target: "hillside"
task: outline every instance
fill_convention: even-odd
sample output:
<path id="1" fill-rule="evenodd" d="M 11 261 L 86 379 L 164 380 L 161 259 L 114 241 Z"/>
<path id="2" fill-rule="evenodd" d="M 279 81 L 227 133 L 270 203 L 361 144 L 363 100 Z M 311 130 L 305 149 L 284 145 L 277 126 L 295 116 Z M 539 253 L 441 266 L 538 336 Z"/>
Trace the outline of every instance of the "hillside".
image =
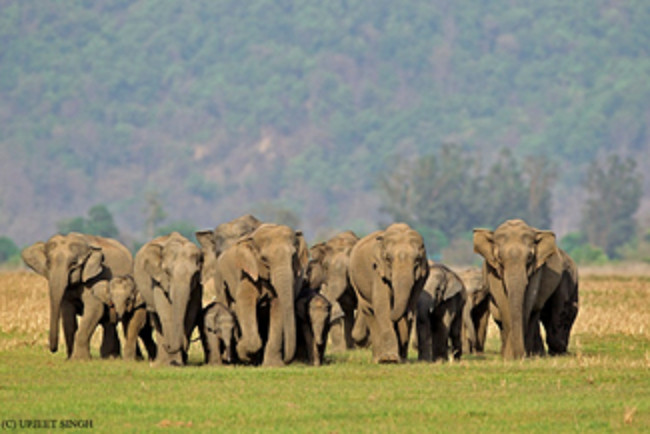
<path id="1" fill-rule="evenodd" d="M 377 178 L 391 168 L 396 157 L 426 155 L 451 142 L 488 163 L 503 146 L 512 149 L 517 157 L 546 156 L 557 166 L 558 178 L 554 191 L 553 228 L 561 233 L 573 229 L 579 217 L 582 175 L 590 161 L 614 153 L 635 158 L 639 167 L 650 167 L 650 81 L 650 26 L 650 4 L 642 1 L 614 2 L 607 0 L 527 2 L 469 0 L 460 2 L 412 0 L 405 4 L 387 0 L 365 1 L 306 2 L 260 0 L 171 2 L 159 0 L 123 0 L 62 3 L 1 0 L 0 21 L 0 231 L 23 245 L 51 235 L 61 219 L 82 215 L 94 204 L 107 204 L 125 237 L 144 238 L 146 195 L 157 194 L 169 221 L 185 220 L 202 229 L 246 212 L 268 215 L 294 213 L 311 241 L 335 229 L 351 228 L 363 233 L 374 229 L 381 217 Z M 650 211 L 650 179 L 645 179 L 644 213 Z"/>

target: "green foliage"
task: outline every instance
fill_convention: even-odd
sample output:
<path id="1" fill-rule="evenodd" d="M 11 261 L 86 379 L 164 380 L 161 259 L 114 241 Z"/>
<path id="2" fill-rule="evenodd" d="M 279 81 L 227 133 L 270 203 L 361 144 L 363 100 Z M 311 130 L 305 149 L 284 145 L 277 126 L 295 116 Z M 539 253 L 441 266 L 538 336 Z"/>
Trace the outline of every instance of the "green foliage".
<path id="1" fill-rule="evenodd" d="M 572 232 L 565 235 L 559 242 L 559 246 L 579 265 L 602 265 L 610 260 L 604 250 L 589 243 L 587 236 L 581 232 Z"/>
<path id="2" fill-rule="evenodd" d="M 170 223 L 156 228 L 154 235 L 155 236 L 167 235 L 174 231 L 178 232 L 192 242 L 197 243 L 195 236 L 195 232 L 199 229 L 192 223 L 187 221 L 175 221 Z"/>
<path id="3" fill-rule="evenodd" d="M 153 369 L 146 363 L 100 360 L 84 363 L 66 362 L 64 353 L 50 354 L 44 346 L 19 345 L 0 352 L 0 380 L 4 386 L 0 391 L 3 403 L 0 413 L 3 420 L 29 419 L 24 414 L 45 413 L 48 419 L 93 419 L 93 429 L 104 432 L 123 431 L 148 432 L 160 429 L 243 432 L 431 432 L 563 432 L 567 430 L 616 432 L 642 430 L 650 423 L 650 403 L 647 397 L 646 339 L 625 335 L 597 336 L 581 336 L 577 356 L 536 358 L 519 362 L 502 362 L 494 341 L 485 355 L 479 358 L 469 357 L 461 363 L 430 364 L 413 362 L 401 365 L 372 365 L 370 351 L 366 349 L 330 356 L 327 365 L 317 368 L 296 364 L 281 369 L 239 368 L 196 366 L 201 354 L 190 354 L 190 366 L 179 369 Z"/>
<path id="4" fill-rule="evenodd" d="M 65 235 L 71 232 L 78 232 L 112 238 L 118 238 L 119 232 L 114 222 L 112 215 L 105 205 L 100 204 L 92 207 L 88 210 L 88 218 L 80 217 L 76 217 L 62 220 L 57 223 L 57 232 Z"/>
<path id="5" fill-rule="evenodd" d="M 13 257 L 20 254 L 20 250 L 19 249 L 12 239 L 6 236 L 0 236 L 0 264 L 9 261 Z"/>
<path id="6" fill-rule="evenodd" d="M 436 256 L 454 240 L 463 237 L 477 227 L 495 227 L 510 218 L 522 218 L 532 224 L 550 224 L 550 175 L 545 161 L 528 160 L 523 167 L 509 150 L 503 149 L 485 174 L 481 172 L 479 162 L 458 146 L 444 145 L 439 152 L 418 159 L 412 162 L 402 161 L 398 163 L 395 170 L 380 179 L 379 186 L 383 194 L 382 210 L 394 220 L 407 222 L 419 231 L 425 239 L 429 255 Z"/>
<path id="7" fill-rule="evenodd" d="M 636 234 L 636 222 L 633 217 L 639 207 L 642 194 L 641 176 L 636 170 L 636 163 L 633 159 L 629 158 L 624 161 L 617 155 L 611 155 L 604 165 L 595 160 L 589 168 L 585 182 L 585 186 L 589 195 L 584 208 L 581 227 L 590 243 L 600 247 L 611 257 L 618 257 L 617 249 L 627 242 L 631 241 Z"/>
<path id="8" fill-rule="evenodd" d="M 342 2 L 194 1 L 181 4 L 162 0 L 79 2 L 66 4 L 5 0 L 0 15 L 0 142 L 30 187 L 13 217 L 29 212 L 32 204 L 49 201 L 60 215 L 73 197 L 90 204 L 101 194 L 122 198 L 125 182 L 133 186 L 132 197 L 143 197 L 153 189 L 165 193 L 165 204 L 182 203 L 190 195 L 199 215 L 213 215 L 218 200 L 220 216 L 239 213 L 241 204 L 262 200 L 293 203 L 292 213 L 309 212 L 311 199 L 329 204 L 323 217 L 330 226 L 375 218 L 374 206 L 361 216 L 347 204 L 352 193 L 376 204 L 375 178 L 394 166 L 392 156 L 412 158 L 434 154 L 442 143 L 459 143 L 479 163 L 491 164 L 503 146 L 513 150 L 510 156 L 500 156 L 504 168 L 529 156 L 549 159 L 549 167 L 564 164 L 556 179 L 540 175 L 528 194 L 516 187 L 519 178 L 534 174 L 523 166 L 509 176 L 513 198 L 500 197 L 485 212 L 487 226 L 507 216 L 501 205 L 515 203 L 536 227 L 549 227 L 550 196 L 543 180 L 552 179 L 564 187 L 578 184 L 584 167 L 598 153 L 623 149 L 635 157 L 647 153 L 650 88 L 649 28 L 650 8 L 645 1 L 590 0 L 530 2 L 491 1 L 437 2 L 413 0 L 404 4 L 390 0 Z M 140 203 L 125 211 L 130 232 L 142 232 Z M 148 237 L 163 220 L 150 204 L 145 224 Z M 189 219 L 187 207 L 169 208 L 170 218 Z M 466 217 L 456 212 L 455 226 L 465 226 Z M 315 215 L 300 215 L 304 225 Z M 65 230 L 80 223 L 67 221 Z"/>

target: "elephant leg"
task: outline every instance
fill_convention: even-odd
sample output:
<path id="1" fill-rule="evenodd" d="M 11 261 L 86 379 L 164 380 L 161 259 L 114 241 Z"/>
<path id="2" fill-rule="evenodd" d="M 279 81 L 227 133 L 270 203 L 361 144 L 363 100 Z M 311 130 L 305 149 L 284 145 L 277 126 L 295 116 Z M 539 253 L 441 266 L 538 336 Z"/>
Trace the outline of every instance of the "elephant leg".
<path id="1" fill-rule="evenodd" d="M 395 363 L 400 362 L 399 347 L 397 338 L 393 322 L 390 317 L 391 311 L 390 295 L 390 290 L 386 284 L 382 282 L 376 282 L 373 291 L 373 301 L 374 315 L 371 322 L 370 336 L 372 343 L 375 362 L 384 363 Z"/>
<path id="2" fill-rule="evenodd" d="M 398 349 L 401 362 L 402 361 L 406 361 L 408 354 L 408 348 L 411 326 L 412 321 L 407 318 L 407 316 L 404 316 L 395 323 L 395 330 L 398 341 Z"/>
<path id="3" fill-rule="evenodd" d="M 241 332 L 241 337 L 237 344 L 237 353 L 240 360 L 244 362 L 250 362 L 252 356 L 262 348 L 262 341 L 260 337 L 257 316 L 257 302 L 259 293 L 257 288 L 254 283 L 247 279 L 242 279 L 239 284 L 237 291 L 237 298 L 235 304 L 235 312 Z"/>
<path id="4" fill-rule="evenodd" d="M 172 317 L 172 307 L 167 297 L 158 286 L 154 290 L 154 301 L 156 308 L 156 313 L 157 349 L 155 365 L 160 366 L 164 366 L 168 365 L 175 366 L 183 366 L 183 361 L 182 352 L 169 353 L 167 344 L 166 335 L 173 324 Z"/>
<path id="5" fill-rule="evenodd" d="M 263 366 L 283 366 L 284 364 L 282 351 L 283 347 L 282 309 L 278 298 L 273 298 L 270 302 L 269 322 L 268 339 L 264 351 Z M 310 350 L 310 346 L 308 346 L 308 353 Z"/>
<path id="6" fill-rule="evenodd" d="M 345 323 L 345 317 L 341 317 L 331 322 L 330 327 L 330 331 L 329 335 L 331 340 L 331 347 L 332 351 L 337 352 L 343 352 L 346 348 L 345 329 L 344 331 Z"/>
<path id="7" fill-rule="evenodd" d="M 352 337 L 352 331 L 354 324 L 354 309 L 349 309 L 348 311 L 344 310 L 344 316 L 343 320 L 344 322 L 343 327 L 343 331 L 345 342 L 345 349 L 354 349 L 354 341 Z"/>
<path id="8" fill-rule="evenodd" d="M 145 310 L 147 309 L 142 308 L 143 314 L 143 324 L 138 334 L 143 343 L 148 354 L 148 358 L 150 361 L 155 360 L 157 352 L 157 347 L 155 342 L 153 338 L 153 333 L 154 331 L 150 321 L 150 314 Z"/>
<path id="9" fill-rule="evenodd" d="M 74 346 L 71 359 L 82 360 L 88 360 L 91 358 L 90 351 L 90 340 L 104 313 L 104 304 L 98 298 L 94 297 L 90 291 L 86 289 L 82 296 L 84 307 L 84 312 L 82 316 L 76 333 L 74 339 Z"/>
<path id="10" fill-rule="evenodd" d="M 475 350 L 478 354 L 484 351 L 490 314 L 489 307 L 489 301 L 487 298 L 472 310 L 472 318 L 476 331 L 476 343 Z"/>
<path id="11" fill-rule="evenodd" d="M 67 358 L 71 358 L 73 352 L 76 332 L 78 328 L 76 313 L 76 309 L 74 304 L 64 299 L 61 305 L 61 317 L 67 354 Z"/>
<path id="12" fill-rule="evenodd" d="M 368 322 L 368 318 L 369 314 L 365 312 L 365 310 L 360 307 L 357 311 L 357 314 L 353 326 L 351 333 L 351 337 L 356 344 L 361 347 L 365 347 L 367 344 L 369 332 Z"/>
<path id="13" fill-rule="evenodd" d="M 184 350 L 185 356 L 189 350 L 189 344 L 191 341 L 191 336 L 194 329 L 201 322 L 200 315 L 202 307 L 202 292 L 200 288 L 194 288 L 190 296 L 185 317 L 185 324 L 184 324 L 186 340 L 188 344 L 187 348 Z"/>
<path id="14" fill-rule="evenodd" d="M 457 311 L 452 317 L 451 322 L 449 325 L 449 339 L 451 343 L 452 353 L 454 360 L 460 360 L 462 356 L 463 352 L 462 335 L 462 317 L 461 312 Z"/>
<path id="15" fill-rule="evenodd" d="M 117 324 L 113 323 L 109 321 L 106 321 L 102 324 L 103 328 L 103 334 L 102 343 L 100 349 L 100 354 L 101 358 L 110 358 L 108 357 L 116 358 L 120 358 L 120 342 L 117 331 Z"/>
<path id="16" fill-rule="evenodd" d="M 125 337 L 124 351 L 123 358 L 126 360 L 138 360 L 142 359 L 141 351 L 138 358 L 139 348 L 137 341 L 138 336 L 146 318 L 146 310 L 143 308 L 138 308 L 124 318 L 122 323 Z"/>
<path id="17" fill-rule="evenodd" d="M 540 325 L 540 311 L 536 312 L 531 312 L 531 316 L 527 325 L 525 336 L 525 346 L 527 355 L 533 355 L 542 356 L 546 354 L 541 336 Z"/>
<path id="18" fill-rule="evenodd" d="M 432 325 L 433 329 L 432 336 L 432 341 L 433 361 L 441 360 L 446 362 L 448 359 L 448 348 L 449 330 L 448 325 L 450 321 L 449 318 L 449 311 L 446 307 L 441 309 L 439 306 L 432 315 Z"/>

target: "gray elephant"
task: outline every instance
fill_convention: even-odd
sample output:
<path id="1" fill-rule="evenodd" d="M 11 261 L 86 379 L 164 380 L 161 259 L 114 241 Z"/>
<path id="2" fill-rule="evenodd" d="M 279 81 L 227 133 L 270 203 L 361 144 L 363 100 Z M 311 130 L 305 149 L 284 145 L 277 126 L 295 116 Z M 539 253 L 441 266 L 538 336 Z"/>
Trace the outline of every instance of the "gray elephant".
<path id="1" fill-rule="evenodd" d="M 459 276 L 445 265 L 429 261 L 429 275 L 417 302 L 416 325 L 418 344 L 418 360 L 427 361 L 448 360 L 450 347 L 453 359 L 458 360 L 462 357 L 462 334 L 463 322 L 470 322 L 469 312 L 464 310 L 467 298 L 467 294 L 463 283 Z"/>
<path id="2" fill-rule="evenodd" d="M 163 365 L 182 365 L 186 363 L 191 332 L 198 323 L 201 311 L 202 297 L 202 289 L 200 279 L 202 256 L 197 246 L 177 232 L 156 238 L 147 243 L 135 254 L 134 275 L 137 290 L 143 298 L 150 313 L 156 332 L 157 349 L 156 364 Z"/>
<path id="3" fill-rule="evenodd" d="M 234 363 L 236 360 L 233 350 L 236 341 L 237 329 L 235 315 L 228 307 L 221 303 L 214 301 L 204 307 L 202 317 L 200 332 L 201 339 L 204 349 L 206 364 L 217 365 Z"/>
<path id="4" fill-rule="evenodd" d="M 394 223 L 382 231 L 377 231 L 368 235 L 355 244 L 350 253 L 349 277 L 359 302 L 356 322 L 353 331 L 353 338 L 358 342 L 366 339 L 366 329 L 369 333 L 375 363 L 392 363 L 405 361 L 408 349 L 408 342 L 414 309 L 418 298 L 427 278 L 429 271 L 424 243 L 421 235 L 406 224 L 402 223 Z"/>
<path id="5" fill-rule="evenodd" d="M 330 336 L 332 343 L 332 348 L 336 351 L 353 348 L 352 330 L 354 322 L 354 315 L 357 305 L 357 299 L 349 280 L 349 255 L 352 248 L 360 239 L 351 231 L 346 231 L 336 235 L 325 242 L 314 245 L 310 250 L 311 259 L 308 266 L 307 274 L 310 288 L 319 292 L 332 304 Z"/>
<path id="6" fill-rule="evenodd" d="M 126 360 L 144 359 L 138 343 L 138 337 L 142 340 L 147 352 L 149 360 L 154 360 L 156 355 L 156 345 L 153 339 L 153 329 L 149 320 L 144 300 L 136 289 L 135 282 L 131 275 L 116 276 L 109 280 L 93 286 L 92 291 L 104 304 L 107 310 L 108 320 L 115 324 L 121 322 L 125 338 L 123 357 Z"/>
<path id="7" fill-rule="evenodd" d="M 71 233 L 66 235 L 54 235 L 46 242 L 38 242 L 24 249 L 21 254 L 24 261 L 28 266 L 48 280 L 50 309 L 49 349 L 56 353 L 58 346 L 59 318 L 62 322 L 68 358 L 77 359 L 90 359 L 90 340 L 97 325 L 101 322 L 104 332 L 100 353 L 102 357 L 119 356 L 120 346 L 115 326 L 106 315 L 106 306 L 92 291 L 96 285 L 103 285 L 115 275 L 131 274 L 133 263 L 132 256 L 128 250 L 116 240 L 77 233 Z M 77 315 L 82 317 L 77 325 Z"/>
<path id="8" fill-rule="evenodd" d="M 463 351 L 465 354 L 474 353 L 481 353 L 484 351 L 490 312 L 490 300 L 489 289 L 485 277 L 481 268 L 468 268 L 456 272 L 464 283 L 467 293 L 467 301 L 464 308 L 467 312 L 463 315 L 471 317 L 471 322 L 464 322 L 462 335 L 463 337 Z M 473 341 L 468 337 L 473 334 L 475 338 Z"/>
<path id="9" fill-rule="evenodd" d="M 205 230 L 196 232 L 195 236 L 200 245 L 203 256 L 203 264 L 201 273 L 201 279 L 205 294 L 214 297 L 216 292 L 214 280 L 216 265 L 216 261 L 220 254 L 237 241 L 243 236 L 251 233 L 263 223 L 250 214 L 246 214 L 227 222 L 219 224 L 214 230 Z"/>
<path id="10" fill-rule="evenodd" d="M 502 354 L 505 359 L 521 358 L 527 355 L 544 355 L 545 350 L 540 331 L 540 320 L 545 328 L 549 354 L 561 354 L 567 351 L 570 332 L 578 311 L 578 280 L 577 267 L 571 258 L 556 245 L 555 236 L 551 231 L 542 231 L 528 225 L 522 220 L 507 220 L 495 230 L 474 229 L 474 250 L 484 258 L 484 270 L 495 309 L 492 313 L 501 331 Z"/>
<path id="11" fill-rule="evenodd" d="M 330 318 L 332 305 L 323 295 L 311 290 L 303 290 L 296 301 L 296 322 L 297 332 L 296 359 L 310 364 L 314 366 L 322 366 L 327 344 L 327 339 L 330 328 Z"/>
<path id="12" fill-rule="evenodd" d="M 237 345 L 237 354 L 240 361 L 248 363 L 260 360 L 259 353 L 263 353 L 261 357 L 262 364 L 268 366 L 279 366 L 290 362 L 294 357 L 296 344 L 295 299 L 303 283 L 304 271 L 308 261 L 308 249 L 301 232 L 297 232 L 285 225 L 263 224 L 250 234 L 243 237 L 235 244 L 226 249 L 217 259 L 215 275 L 207 277 L 214 279 L 216 290 L 216 300 L 230 307 L 235 313 L 241 335 Z"/>

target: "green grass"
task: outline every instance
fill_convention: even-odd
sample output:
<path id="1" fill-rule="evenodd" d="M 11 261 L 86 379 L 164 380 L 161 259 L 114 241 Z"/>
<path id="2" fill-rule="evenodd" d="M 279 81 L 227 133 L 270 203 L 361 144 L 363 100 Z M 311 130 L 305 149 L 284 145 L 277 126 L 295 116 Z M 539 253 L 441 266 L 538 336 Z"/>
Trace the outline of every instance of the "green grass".
<path id="1" fill-rule="evenodd" d="M 119 360 L 95 360 L 83 363 L 67 362 L 61 353 L 51 355 L 43 345 L 23 346 L 0 352 L 0 420 L 49 419 L 92 419 L 93 427 L 101 431 L 148 431 L 160 427 L 226 431 L 331 432 L 507 432 L 511 431 L 544 432 L 622 431 L 641 432 L 650 428 L 650 341 L 640 337 L 619 335 L 600 337 L 586 334 L 574 337 L 571 356 L 503 362 L 495 351 L 496 343 L 491 341 L 490 351 L 482 357 L 471 356 L 457 364 L 423 364 L 412 361 L 402 365 L 371 365 L 369 351 L 361 350 L 330 356 L 328 366 L 313 368 L 298 364 L 279 369 L 198 366 L 201 357 L 197 346 L 191 355 L 192 366 L 181 368 L 151 368 L 146 362 L 130 363 Z"/>

